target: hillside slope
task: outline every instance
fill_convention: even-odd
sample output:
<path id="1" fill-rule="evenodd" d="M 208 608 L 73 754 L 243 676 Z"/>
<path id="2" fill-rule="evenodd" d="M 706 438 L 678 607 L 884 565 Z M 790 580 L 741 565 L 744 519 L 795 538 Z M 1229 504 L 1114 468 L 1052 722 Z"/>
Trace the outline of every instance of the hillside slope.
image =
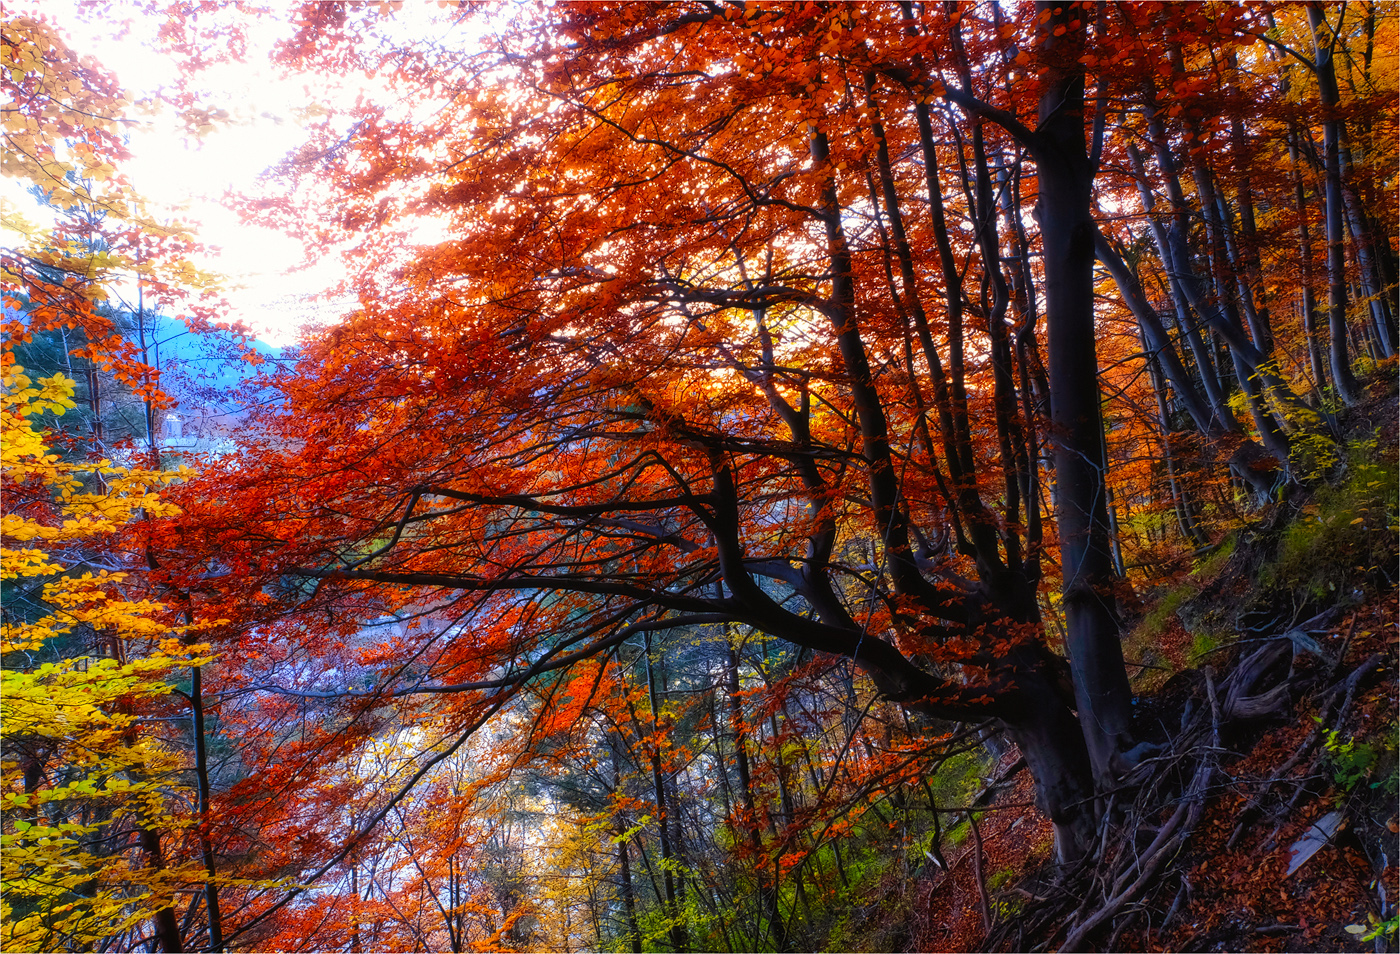
<path id="1" fill-rule="evenodd" d="M 1222 538 L 1181 582 L 1154 595 L 1125 643 L 1125 654 L 1137 661 L 1137 733 L 1156 747 L 1113 797 L 1101 833 L 1106 847 L 1097 868 L 1065 872 L 1051 866 L 1046 821 L 1030 806 L 1026 775 L 996 791 L 973 839 L 949 853 L 950 866 L 919 885 L 912 947 L 919 950 L 1380 951 L 1397 949 L 1397 846 L 1397 432 L 1394 382 L 1373 384 L 1375 398 L 1345 417 L 1345 459 Z M 1000 766 L 1013 771 L 1014 751 Z"/>

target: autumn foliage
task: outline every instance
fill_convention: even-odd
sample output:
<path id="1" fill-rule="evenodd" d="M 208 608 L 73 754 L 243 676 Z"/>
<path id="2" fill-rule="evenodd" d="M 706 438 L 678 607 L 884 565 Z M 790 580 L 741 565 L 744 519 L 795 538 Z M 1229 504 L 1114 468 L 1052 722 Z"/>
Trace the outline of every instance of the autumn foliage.
<path id="1" fill-rule="evenodd" d="M 31 182 L 68 215 L 54 231 L 25 227 L 6 257 L 6 440 L 6 543 L 16 577 L 50 580 L 34 599 L 59 614 L 7 622 L 5 812 L 8 948 L 48 930 L 50 943 L 223 950 L 772 949 L 907 945 L 908 936 L 871 934 L 904 879 L 948 867 L 944 852 L 979 834 L 981 781 L 1025 759 L 1038 811 L 1025 852 L 1047 863 L 1095 863 L 1163 741 L 1136 716 L 1132 625 L 1152 588 L 1174 581 L 1244 519 L 1300 500 L 1347 468 L 1341 419 L 1395 372 L 1396 17 L 1380 5 L 1046 4 L 557 4 L 526 7 L 303 4 L 284 24 L 275 59 L 314 88 L 374 79 L 347 113 L 329 105 L 243 213 L 301 238 L 311 258 L 339 256 L 358 308 L 304 337 L 294 360 L 260 377 L 234 450 L 178 465 L 149 440 L 145 469 L 115 468 L 91 445 L 61 464 L 28 419 L 71 402 L 65 378 L 21 378 L 13 349 L 62 328 L 151 413 L 167 399 L 104 300 L 104 274 L 124 269 L 202 328 L 208 279 L 187 265 L 190 238 L 147 218 L 118 180 L 120 91 L 37 19 L 6 23 L 8 174 Z M 245 48 L 252 8 L 207 6 L 172 18 L 162 37 L 186 68 L 181 107 L 199 113 L 201 66 Z M 56 565 L 56 545 L 93 547 L 123 567 L 96 582 Z M 47 897 L 32 885 L 63 864 L 86 873 Z M 162 745 L 134 727 L 164 718 L 189 720 Z M 77 691 L 89 695 L 71 722 L 42 707 Z M 101 778 L 79 823 L 73 787 Z M 82 639 L 126 648 L 90 664 Z M 1155 659 L 1187 665 L 1181 646 L 1151 646 Z M 35 848 L 44 827 L 73 836 Z M 130 845 L 88 836 L 129 830 Z M 1068 937 L 1093 938 L 1091 914 Z"/>

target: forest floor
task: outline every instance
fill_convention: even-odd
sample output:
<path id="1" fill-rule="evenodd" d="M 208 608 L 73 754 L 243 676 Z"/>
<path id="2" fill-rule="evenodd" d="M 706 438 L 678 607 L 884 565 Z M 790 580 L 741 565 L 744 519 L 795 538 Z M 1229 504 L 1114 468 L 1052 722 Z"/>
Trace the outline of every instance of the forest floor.
<path id="1" fill-rule="evenodd" d="M 1303 494 L 1260 511 L 1200 559 L 1184 583 L 1158 591 L 1125 641 L 1125 655 L 1136 657 L 1139 734 L 1162 745 L 1166 767 L 1127 793 L 1104 829 L 1105 857 L 1095 869 L 1066 872 L 1052 864 L 1052 826 L 1034 807 L 1030 773 L 1021 770 L 989 800 L 972 836 L 946 854 L 950 869 L 927 875 L 915 886 L 911 949 L 924 951 L 1035 950 L 1186 951 L 1395 951 L 1400 878 L 1397 874 L 1397 651 L 1396 478 L 1397 420 L 1394 376 L 1373 382 L 1372 400 L 1343 418 L 1351 459 Z M 1184 813 L 1186 817 L 1155 871 L 1146 859 Z M 1015 770 L 1014 749 L 995 767 L 998 776 Z"/>

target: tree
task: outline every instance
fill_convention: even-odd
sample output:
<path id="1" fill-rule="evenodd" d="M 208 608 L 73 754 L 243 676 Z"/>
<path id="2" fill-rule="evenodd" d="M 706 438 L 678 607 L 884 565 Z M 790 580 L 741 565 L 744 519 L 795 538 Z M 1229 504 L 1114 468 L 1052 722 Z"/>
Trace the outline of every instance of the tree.
<path id="1" fill-rule="evenodd" d="M 127 154 L 122 135 L 129 101 L 100 65 L 72 49 L 42 18 L 8 16 L 0 39 L 5 149 L 0 171 L 26 184 L 55 224 L 37 226 L 7 206 L 3 263 L 4 477 L 4 783 L 6 946 L 18 949 L 86 949 L 96 942 L 135 943 L 147 923 L 160 950 L 182 950 L 190 925 L 179 925 L 174 908 L 180 894 L 201 886 L 211 947 L 220 948 L 214 859 L 208 838 L 208 771 L 200 670 L 208 660 L 196 638 L 211 626 L 182 594 L 156 591 L 145 574 L 154 557 L 134 533 L 134 524 L 170 517 L 174 511 L 158 491 L 191 475 L 187 467 L 162 468 L 154 413 L 169 404 L 151 360 L 156 309 L 188 305 L 184 327 L 205 327 L 212 302 L 190 302 L 212 284 L 188 262 L 194 243 L 186 230 L 157 222 L 118 172 Z M 178 779 L 186 769 L 186 740 L 165 738 L 152 728 L 184 721 L 169 705 L 176 695 L 189 705 L 195 792 Z M 40 353 L 48 346 L 56 371 L 34 382 L 15 357 Z M 62 415 L 74 408 L 75 382 L 62 371 L 83 376 L 86 426 L 64 429 Z M 124 436 L 106 428 L 110 410 L 135 405 L 140 423 Z M 122 281 L 135 284 L 135 307 L 121 312 Z M 146 467 L 115 467 L 120 455 L 145 461 Z M 201 861 L 187 859 L 193 841 Z"/>
<path id="2" fill-rule="evenodd" d="M 226 546 L 239 574 L 300 574 L 323 580 L 312 603 L 374 583 L 447 587 L 470 595 L 475 615 L 501 610 L 530 595 L 551 619 L 549 641 L 529 650 L 517 626 L 494 626 L 467 657 L 442 660 L 468 678 L 521 668 L 548 671 L 643 632 L 732 620 L 810 649 L 852 657 L 888 695 L 933 715 L 1005 719 L 1033 763 L 1046 807 L 1062 827 L 1067 858 L 1085 849 L 1092 835 L 1090 762 L 1037 625 L 1041 521 L 1020 528 L 1019 501 L 1038 509 L 1038 481 L 1002 318 L 1008 302 L 996 260 L 998 212 L 980 117 L 968 177 L 970 218 L 985 223 L 981 244 L 952 243 L 927 98 L 937 79 L 921 58 L 929 37 L 961 36 L 957 17 L 885 16 L 858 23 L 841 11 L 783 10 L 748 17 L 660 7 L 646 15 L 563 8 L 551 29 L 574 39 L 566 60 L 552 65 L 522 23 L 501 52 L 529 64 L 515 93 L 531 106 L 511 108 L 498 88 L 466 89 L 456 107 L 469 140 L 442 139 L 439 149 L 473 157 L 401 214 L 450 216 L 459 237 L 404 266 L 397 290 L 366 273 L 368 309 L 315 347 L 288 390 L 297 424 L 271 423 L 300 453 L 267 450 L 256 493 L 300 503 L 354 459 L 372 482 L 345 486 L 334 518 L 293 542 L 271 522 L 260 525 L 277 547 Z M 1045 114 L 1038 132 L 962 91 L 950 96 L 1033 143 L 1041 175 L 1065 178 L 1065 208 L 1041 195 L 1041 222 L 1075 258 L 1047 260 L 1057 469 L 1080 707 L 1094 707 L 1094 772 L 1106 780 L 1114 754 L 1126 748 L 1127 690 L 1110 612 L 1098 391 L 1092 369 L 1092 248 L 1059 239 L 1089 229 L 1090 161 L 1074 103 L 1057 113 L 1052 104 L 1083 89 L 1077 53 L 1088 15 L 1046 13 L 1042 56 Z M 948 308 L 977 313 L 996 368 L 970 363 L 960 313 L 936 342 L 924 302 L 939 285 L 910 271 L 913 241 L 939 252 Z M 1009 497 L 1002 517 L 988 509 L 981 484 L 997 471 L 972 441 L 972 374 L 993 390 Z M 398 163 L 395 142 L 428 132 L 380 114 L 365 116 L 361 145 L 340 181 L 373 183 Z M 935 221 L 911 226 L 904 211 L 917 169 L 876 164 L 868 146 L 897 135 L 920 152 Z M 952 482 L 942 481 L 925 414 L 906 403 L 929 386 Z M 972 265 L 1002 289 L 1000 304 L 968 302 L 957 276 Z M 373 188 L 347 194 L 341 227 L 359 227 L 380 196 Z M 882 247 L 868 230 L 853 248 L 847 218 L 887 219 L 893 238 Z M 956 529 L 957 552 L 928 544 L 952 533 L 918 526 L 941 509 Z M 674 31 L 685 33 L 676 61 L 659 70 L 649 59 Z M 900 361 L 900 337 L 917 337 L 928 371 Z M 870 102 L 851 131 L 845 98 L 868 87 Z M 906 288 L 880 279 L 879 255 L 899 261 Z M 884 205 L 866 189 L 855 164 L 881 176 Z M 945 666 L 967 664 L 983 673 L 966 683 Z M 463 289 L 444 300 L 430 291 L 448 279 Z M 451 313 L 456 328 L 444 335 L 435 320 Z M 509 195 L 509 216 L 486 210 Z M 383 547 L 353 542 L 389 535 Z"/>
<path id="3" fill-rule="evenodd" d="M 177 834 L 187 823 L 176 806 L 185 791 L 169 779 L 182 762 L 179 754 L 139 727 L 136 715 L 148 701 L 169 694 L 174 687 L 164 678 L 175 668 L 202 665 L 201 647 L 181 638 L 198 633 L 203 626 L 169 628 L 154 617 L 161 607 L 123 594 L 126 573 L 68 573 L 45 549 L 71 549 L 116 531 L 139 510 L 158 516 L 169 511 L 152 490 L 181 476 L 180 472 L 135 471 L 103 465 L 105 493 L 87 493 L 77 476 L 92 473 L 91 464 L 62 464 L 27 418 L 72 407 L 73 383 L 58 376 L 32 383 L 5 350 L 3 423 L 6 507 L 4 580 L 43 580 L 47 615 L 26 619 L 7 611 L 4 623 L 3 728 L 6 747 L 3 784 L 5 945 L 9 950 L 75 948 L 120 935 L 150 919 L 165 951 L 182 949 L 170 902 L 179 887 L 204 875 L 200 867 L 166 864 L 159 848 L 161 834 Z M 102 656 L 55 654 L 55 647 L 81 630 L 98 635 Z"/>
<path id="4" fill-rule="evenodd" d="M 797 652 L 848 659 L 886 699 L 925 719 L 1002 723 L 1027 757 L 1066 861 L 1092 851 L 1104 795 L 1139 756 L 1119 635 L 1129 564 L 1114 526 L 1152 470 L 1122 462 L 1126 446 L 1189 419 L 1223 484 L 1225 463 L 1265 495 L 1296 479 L 1293 457 L 1326 423 L 1299 399 L 1276 303 L 1282 267 L 1248 197 L 1265 190 L 1287 208 L 1295 186 L 1248 148 L 1247 136 L 1288 119 L 1247 110 L 1246 73 L 1270 63 L 1254 41 L 1263 18 L 1227 5 L 1027 5 L 731 8 L 698 3 L 617 7 L 561 4 L 519 14 L 469 55 L 425 40 L 404 45 L 377 11 L 316 4 L 301 10 L 283 62 L 330 77 L 361 69 L 384 76 L 389 94 L 329 123 L 284 169 L 287 194 L 251 199 L 250 210 L 301 235 L 318 251 L 345 246 L 360 309 L 309 342 L 295 373 L 276 380 L 286 402 L 251 428 L 240 453 L 178 491 L 187 515 L 151 528 L 166 581 L 240 624 L 226 638 L 244 654 L 249 732 L 241 806 L 307 848 L 266 847 L 264 861 L 303 881 L 332 876 L 489 721 L 529 701 L 546 714 L 555 693 L 606 671 L 600 663 L 627 646 L 639 667 L 706 634 L 764 635 Z M 653 854 L 669 946 L 685 948 L 680 840 L 667 829 L 673 803 L 658 740 L 663 691 L 609 744 L 636 764 L 660 823 Z M 409 724 L 427 726 L 410 770 L 367 798 L 350 831 L 326 806 L 349 797 L 337 774 L 375 739 Z M 544 735 L 567 739 L 571 755 L 597 743 L 542 715 L 519 758 L 545 758 Z M 783 947 L 777 867 L 756 880 L 766 938 Z M 1167 461 L 1185 535 L 1200 540 L 1183 480 Z M 1105 356 L 1159 367 L 1163 381 L 1105 368 Z M 776 831 L 751 841 L 766 865 L 782 861 Z M 797 753 L 777 745 L 771 763 L 779 790 Z M 1106 437 L 1105 400 L 1134 431 Z M 385 618 L 404 624 L 382 641 L 365 633 Z M 616 864 L 631 876 L 635 859 L 625 837 Z M 637 937 L 640 891 L 623 919 Z M 1119 290 L 1094 284 L 1098 259 Z M 735 717 L 734 751 L 753 740 Z M 1060 586 L 1044 580 L 1058 546 Z M 255 909 L 272 920 L 287 898 Z"/>

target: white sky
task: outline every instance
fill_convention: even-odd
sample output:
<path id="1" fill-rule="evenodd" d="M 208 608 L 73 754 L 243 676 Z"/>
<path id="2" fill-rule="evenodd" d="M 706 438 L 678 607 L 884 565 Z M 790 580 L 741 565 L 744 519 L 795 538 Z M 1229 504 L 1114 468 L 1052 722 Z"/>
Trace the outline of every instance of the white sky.
<path id="1" fill-rule="evenodd" d="M 225 276 L 230 312 L 222 318 L 245 322 L 259 338 L 273 344 L 291 343 L 304 320 L 331 320 L 353 302 L 331 302 L 324 294 L 344 274 L 331 259 L 304 271 L 291 270 L 304 263 L 301 243 L 283 233 L 246 224 L 224 203 L 224 193 L 253 191 L 259 175 L 300 142 L 304 133 L 294 117 L 308 102 L 301 80 L 281 79 L 263 56 L 251 55 L 248 63 L 220 65 L 208 71 L 204 84 L 219 91 L 233 120 L 198 142 L 187 141 L 172 110 L 163 106 L 151 117 L 133 111 L 129 147 L 133 157 L 122 166 L 136 191 L 148 199 L 155 211 L 187 223 L 211 253 L 194 264 Z M 176 66 L 148 43 L 157 24 L 137 21 L 127 38 L 113 38 L 111 21 L 90 21 L 76 0 L 46 0 L 34 7 L 57 25 L 78 54 L 91 54 L 116 76 L 131 99 L 159 98 L 160 87 L 174 85 Z M 0 197 L 22 209 L 31 219 L 44 219 L 19 182 L 0 179 Z M 268 19 L 264 30 L 254 29 L 255 38 L 270 44 L 284 26 Z"/>

